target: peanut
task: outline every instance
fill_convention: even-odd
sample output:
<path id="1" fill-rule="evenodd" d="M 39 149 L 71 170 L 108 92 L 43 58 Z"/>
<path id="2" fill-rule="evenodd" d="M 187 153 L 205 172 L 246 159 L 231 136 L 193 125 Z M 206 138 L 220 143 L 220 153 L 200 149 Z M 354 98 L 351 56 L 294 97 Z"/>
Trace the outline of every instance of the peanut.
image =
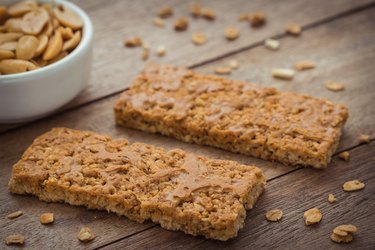
<path id="1" fill-rule="evenodd" d="M 40 8 L 31 12 L 30 12 L 23 16 L 22 21 L 21 27 L 23 32 L 26 34 L 30 34 L 35 35 L 39 34 L 42 30 L 43 28 L 49 20 L 49 16 L 46 10 L 42 8 Z"/>
<path id="2" fill-rule="evenodd" d="M 22 32 L 21 23 L 22 25 L 22 19 L 20 18 L 11 18 L 7 20 L 4 25 L 5 25 L 7 32 Z"/>
<path id="3" fill-rule="evenodd" d="M 83 24 L 83 23 L 80 17 L 74 12 L 66 8 L 65 9 L 62 5 L 58 5 L 60 6 L 54 8 L 54 12 L 55 16 L 59 22 L 63 25 L 67 27 L 69 27 L 73 30 L 77 30 L 82 28 Z"/>
<path id="4" fill-rule="evenodd" d="M 42 35 L 39 37 L 39 41 L 38 46 L 34 54 L 34 57 L 38 57 L 40 55 L 46 50 L 48 43 L 48 36 L 44 35 Z"/>
<path id="5" fill-rule="evenodd" d="M 6 59 L 1 61 L 0 62 L 0 73 L 3 74 L 7 74 L 20 73 L 36 69 L 38 67 L 32 63 L 28 61 L 19 59 Z"/>
<path id="6" fill-rule="evenodd" d="M 58 55 L 61 51 L 63 46 L 63 42 L 61 34 L 62 33 L 58 30 L 56 30 L 54 35 L 49 41 L 46 50 L 43 55 L 43 60 L 47 60 L 47 61 L 53 58 Z"/>
<path id="7" fill-rule="evenodd" d="M 81 33 L 80 31 L 76 31 L 71 39 L 67 41 L 63 44 L 63 46 L 62 50 L 65 51 L 69 51 L 74 49 L 79 43 L 81 39 Z"/>
<path id="8" fill-rule="evenodd" d="M 0 45 L 0 49 L 9 50 L 11 51 L 15 51 L 17 46 L 17 43 L 19 42 L 15 41 L 9 41 L 11 42 L 6 42 Z"/>
<path id="9" fill-rule="evenodd" d="M 14 58 L 15 56 L 15 55 L 12 51 L 3 49 L 0 49 L 0 60 Z"/>
<path id="10" fill-rule="evenodd" d="M 8 33 L 0 34 L 0 45 L 6 42 L 15 41 L 16 41 L 24 34 L 20 33 L 15 33 L 12 32 Z"/>
<path id="11" fill-rule="evenodd" d="M 49 65 L 56 62 L 60 60 L 69 54 L 65 51 L 63 51 L 61 52 L 56 56 L 50 60 L 47 61 L 47 65 Z"/>
<path id="12" fill-rule="evenodd" d="M 12 5 L 8 7 L 7 13 L 11 16 L 16 17 L 21 16 L 37 8 L 37 3 L 34 1 L 23 1 Z"/>
<path id="13" fill-rule="evenodd" d="M 17 44 L 16 51 L 16 55 L 17 59 L 21 59 L 28 60 L 34 57 L 34 55 L 38 47 L 38 44 L 39 42 L 37 38 L 33 36 L 32 36 L 27 35 L 20 38 Z"/>

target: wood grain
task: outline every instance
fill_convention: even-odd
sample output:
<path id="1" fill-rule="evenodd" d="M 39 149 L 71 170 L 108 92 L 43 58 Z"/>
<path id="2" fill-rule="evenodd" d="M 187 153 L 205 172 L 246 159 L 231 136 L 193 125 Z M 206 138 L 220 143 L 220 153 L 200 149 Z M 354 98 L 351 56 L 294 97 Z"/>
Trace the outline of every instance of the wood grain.
<path id="1" fill-rule="evenodd" d="M 261 197 L 255 209 L 248 212 L 245 227 L 240 232 L 238 238 L 225 242 L 206 240 L 202 237 L 193 237 L 180 232 L 171 232 L 156 226 L 135 235 L 101 248 L 102 249 L 152 249 L 277 249 L 325 249 L 375 249 L 375 228 L 373 224 L 375 219 L 375 174 L 373 170 L 375 163 L 375 142 L 370 145 L 364 145 L 350 151 L 352 158 L 348 163 L 336 158 L 326 171 L 315 171 L 311 169 L 300 169 L 292 173 L 269 182 L 265 193 Z M 354 241 L 346 245 L 340 245 L 330 240 L 330 234 L 336 226 L 349 223 L 357 226 L 360 230 L 354 236 Z M 303 216 L 304 211 L 317 206 L 323 214 L 323 220 L 317 225 L 305 226 Z M 342 191 L 342 185 L 345 181 L 358 179 L 366 184 L 365 190 L 349 193 Z M 280 222 L 275 223 L 266 221 L 265 212 L 278 207 L 284 214 Z M 333 204 L 328 203 L 327 199 L 328 193 L 333 193 L 337 197 L 337 202 Z"/>
<path id="2" fill-rule="evenodd" d="M 217 14 L 217 19 L 211 22 L 201 19 L 190 18 L 189 13 L 191 1 L 165 0 L 162 5 L 159 1 L 134 1 L 112 0 L 103 2 L 99 0 L 74 0 L 77 4 L 87 11 L 93 22 L 95 28 L 93 68 L 90 81 L 87 87 L 78 97 L 61 109 L 62 110 L 78 106 L 108 95 L 115 93 L 126 88 L 134 77 L 143 67 L 145 62 L 141 60 L 141 49 L 132 49 L 124 48 L 123 43 L 124 39 L 128 37 L 139 36 L 151 46 L 152 54 L 149 61 L 155 61 L 190 66 L 198 65 L 204 62 L 209 61 L 229 53 L 246 48 L 250 48 L 255 44 L 269 37 L 282 34 L 286 25 L 291 22 L 296 22 L 304 26 L 310 26 L 352 9 L 373 3 L 371 0 L 333 0 L 329 1 L 319 0 L 314 1 L 304 0 L 297 1 L 293 0 L 272 1 L 256 0 L 251 1 L 243 0 L 237 0 L 234 5 L 232 1 L 220 0 L 203 1 L 201 5 L 214 9 Z M 267 13 L 267 22 L 265 26 L 257 29 L 251 28 L 247 22 L 237 22 L 238 14 L 251 11 L 261 10 Z M 155 27 L 151 23 L 156 11 L 163 5 L 172 5 L 175 13 L 172 18 L 166 19 L 167 24 L 165 29 Z M 189 16 L 190 22 L 189 29 L 184 32 L 174 32 L 173 27 L 173 21 L 180 16 Z M 228 26 L 236 26 L 241 32 L 240 38 L 232 42 L 228 42 L 223 35 L 224 28 Z M 202 46 L 196 46 L 191 43 L 191 34 L 197 31 L 205 32 L 208 37 L 208 43 Z M 158 58 L 155 53 L 155 48 L 160 45 L 164 45 L 167 49 L 167 55 L 162 58 Z M 20 126 L 20 124 L 12 124 L 10 125 L 0 125 L 0 132 Z"/>

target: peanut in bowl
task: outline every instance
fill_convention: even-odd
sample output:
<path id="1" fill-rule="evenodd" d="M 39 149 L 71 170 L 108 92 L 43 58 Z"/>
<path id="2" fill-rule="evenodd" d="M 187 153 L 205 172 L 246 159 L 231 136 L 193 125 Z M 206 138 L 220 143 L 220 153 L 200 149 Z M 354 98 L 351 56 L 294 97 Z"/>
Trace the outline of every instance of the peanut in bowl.
<path id="1" fill-rule="evenodd" d="M 27 20 L 17 26 L 17 21 L 8 21 L 8 30 L 5 19 L 0 21 L 0 123 L 8 123 L 32 120 L 46 115 L 56 110 L 77 96 L 88 82 L 90 74 L 92 61 L 93 27 L 88 15 L 80 8 L 74 4 L 63 0 L 55 0 L 51 10 L 41 5 L 52 2 L 50 1 L 26 1 L 30 6 L 30 10 L 26 5 L 10 10 L 12 15 L 5 13 L 13 19 Z M 47 15 L 54 17 L 45 22 L 45 11 L 50 11 Z M 41 15 L 32 13 L 43 7 Z M 73 19 L 66 18 L 66 14 L 73 15 Z M 9 6 L 13 6 L 13 4 L 5 7 L 9 13 Z M 48 27 L 50 23 L 53 27 Z"/>

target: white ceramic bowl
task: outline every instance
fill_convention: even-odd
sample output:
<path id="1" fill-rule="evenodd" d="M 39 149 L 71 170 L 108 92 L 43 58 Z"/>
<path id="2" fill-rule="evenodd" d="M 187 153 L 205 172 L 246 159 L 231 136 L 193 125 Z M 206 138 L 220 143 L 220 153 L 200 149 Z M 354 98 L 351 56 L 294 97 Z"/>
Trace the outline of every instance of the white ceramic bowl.
<path id="1" fill-rule="evenodd" d="M 51 113 L 70 101 L 80 93 L 89 79 L 91 69 L 92 61 L 93 27 L 89 17 L 83 10 L 74 4 L 63 0 L 55 0 L 56 3 L 63 5 L 77 13 L 83 21 L 83 31 L 82 38 L 78 46 L 68 55 L 64 58 L 50 65 L 35 70 L 22 73 L 7 75 L 0 75 L 0 123 L 10 123 L 33 120 Z"/>

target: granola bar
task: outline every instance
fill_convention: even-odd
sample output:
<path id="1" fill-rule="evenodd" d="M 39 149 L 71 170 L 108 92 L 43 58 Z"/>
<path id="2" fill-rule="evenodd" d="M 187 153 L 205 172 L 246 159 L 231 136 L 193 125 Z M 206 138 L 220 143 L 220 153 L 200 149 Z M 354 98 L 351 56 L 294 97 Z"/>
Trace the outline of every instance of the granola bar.
<path id="1" fill-rule="evenodd" d="M 23 155 L 21 160 L 14 165 L 9 185 L 10 191 L 17 194 L 32 194 L 47 202 L 64 202 L 74 205 L 82 205 L 92 209 L 108 210 L 138 222 L 142 222 L 149 219 L 169 230 L 180 230 L 193 235 L 202 235 L 208 238 L 225 240 L 235 237 L 239 229 L 243 227 L 247 209 L 251 209 L 264 188 L 265 178 L 259 168 L 243 165 L 232 161 L 214 160 L 188 153 L 178 149 L 166 151 L 164 149 L 141 143 L 130 144 L 124 139 L 113 140 L 109 137 L 93 133 L 63 128 L 55 128 L 37 138 Z"/>
<path id="2" fill-rule="evenodd" d="M 185 68 L 163 65 L 150 64 L 135 80 L 130 88 L 121 95 L 114 108 L 116 121 L 118 125 L 150 132 L 171 136 L 183 141 L 212 146 L 268 160 L 274 160 L 289 165 L 304 165 L 322 169 L 327 166 L 338 144 L 342 128 L 348 116 L 348 111 L 345 106 L 334 104 L 326 100 L 295 93 L 281 92 L 273 88 L 260 87 L 252 83 L 226 79 L 218 76 L 197 73 Z"/>

